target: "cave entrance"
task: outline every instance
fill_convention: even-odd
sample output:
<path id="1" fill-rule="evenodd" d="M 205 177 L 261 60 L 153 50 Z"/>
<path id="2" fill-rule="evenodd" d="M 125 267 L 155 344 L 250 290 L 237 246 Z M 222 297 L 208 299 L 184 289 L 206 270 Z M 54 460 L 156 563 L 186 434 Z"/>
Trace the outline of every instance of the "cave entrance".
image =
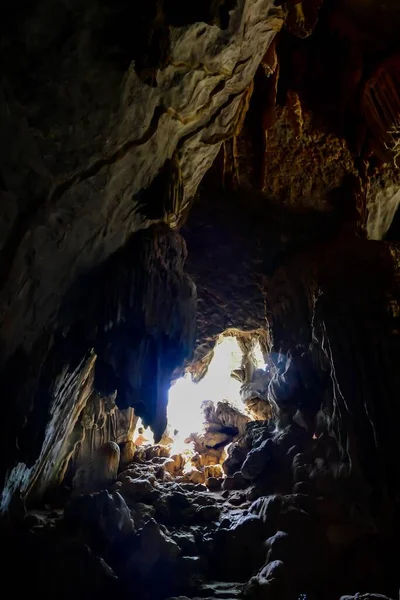
<path id="1" fill-rule="evenodd" d="M 244 434 L 247 424 L 255 420 L 270 420 L 273 408 L 267 399 L 267 391 L 270 375 L 267 335 L 263 329 L 246 332 L 235 329 L 228 329 L 218 336 L 212 350 L 203 358 L 187 367 L 183 376 L 175 380 L 170 387 L 167 411 L 168 425 L 159 445 L 150 443 L 151 432 L 140 423 L 136 430 L 135 439 L 139 447 L 137 457 L 159 463 L 163 462 L 167 477 L 193 483 L 206 483 L 218 487 L 218 480 L 224 477 L 223 464 L 228 455 L 230 444 Z"/>

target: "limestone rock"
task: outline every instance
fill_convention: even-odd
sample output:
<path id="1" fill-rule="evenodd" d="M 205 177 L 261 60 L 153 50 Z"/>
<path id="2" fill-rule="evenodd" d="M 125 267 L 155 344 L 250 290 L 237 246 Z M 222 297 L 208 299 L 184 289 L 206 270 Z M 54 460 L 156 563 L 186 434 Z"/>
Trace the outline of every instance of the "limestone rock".
<path id="1" fill-rule="evenodd" d="M 259 569 L 265 560 L 266 551 L 263 547 L 263 542 L 265 538 L 265 533 L 263 524 L 260 518 L 251 514 L 245 515 L 241 512 L 239 517 L 236 521 L 232 521 L 228 518 L 224 519 L 221 523 L 220 529 L 216 532 L 215 543 L 215 557 L 224 556 L 224 561 L 220 561 L 215 567 L 219 578 L 234 581 L 243 581 L 249 578 L 256 569 Z"/>
<path id="2" fill-rule="evenodd" d="M 172 475 L 176 475 L 181 472 L 182 469 L 185 464 L 185 462 L 181 454 L 174 454 L 168 459 L 164 462 L 164 467 L 166 471 Z"/>
<path id="3" fill-rule="evenodd" d="M 156 457 L 162 457 L 166 458 L 169 457 L 170 452 L 167 446 L 163 446 L 159 444 L 146 448 L 146 460 L 148 461 Z"/>
<path id="4" fill-rule="evenodd" d="M 197 546 L 195 538 L 193 534 L 189 531 L 182 530 L 178 530 L 170 536 L 177 544 L 181 549 L 183 556 L 196 556 L 197 552 Z"/>
<path id="5" fill-rule="evenodd" d="M 185 480 L 196 484 L 203 484 L 205 481 L 205 476 L 204 472 L 199 470 L 195 468 L 194 468 L 189 471 L 184 476 Z"/>
<path id="6" fill-rule="evenodd" d="M 240 506 L 247 502 L 247 498 L 245 492 L 236 491 L 229 495 L 228 501 L 229 503 L 230 504 L 234 506 Z"/>
<path id="7" fill-rule="evenodd" d="M 269 563 L 278 560 L 283 561 L 290 570 L 294 580 L 302 585 L 306 585 L 311 582 L 316 583 L 326 571 L 327 567 L 328 550 L 328 546 L 327 542 L 314 526 L 309 528 L 307 537 L 301 529 L 299 533 L 295 528 L 290 534 L 280 531 L 276 533 L 267 540 L 265 544 L 269 547 L 268 558 Z"/>
<path id="8" fill-rule="evenodd" d="M 291 589 L 289 572 L 286 565 L 281 561 L 273 561 L 262 568 L 257 575 L 251 578 L 245 589 L 245 597 L 253 599 L 280 600 L 287 600 L 296 598 L 295 590 Z"/>
<path id="9" fill-rule="evenodd" d="M 160 494 L 154 505 L 156 509 L 156 518 L 163 523 L 174 525 L 190 522 L 192 519 L 195 509 L 188 495 L 178 489 L 172 487 L 171 492 Z"/>
<path id="10" fill-rule="evenodd" d="M 238 444 L 234 443 L 228 448 L 228 455 L 226 459 L 223 464 L 223 468 L 224 472 L 228 475 L 232 475 L 240 469 L 249 451 L 249 449 Z"/>
<path id="11" fill-rule="evenodd" d="M 223 476 L 223 472 L 222 465 L 217 464 L 219 465 L 209 465 L 204 468 L 204 471 L 206 479 L 210 478 L 220 478 Z"/>
<path id="12" fill-rule="evenodd" d="M 252 418 L 256 420 L 267 420 L 271 419 L 272 415 L 272 408 L 270 403 L 262 398 L 256 397 L 252 397 L 245 400 L 246 409 Z"/>
<path id="13" fill-rule="evenodd" d="M 207 431 L 202 441 L 207 448 L 211 448 L 225 445 L 232 441 L 232 435 L 219 431 Z"/>
<path id="14" fill-rule="evenodd" d="M 156 510 L 153 506 L 140 502 L 131 502 L 130 505 L 130 512 L 136 527 L 137 528 L 142 528 L 150 520 L 155 517 Z"/>
<path id="15" fill-rule="evenodd" d="M 267 530 L 271 535 L 278 530 L 290 533 L 294 531 L 302 531 L 306 536 L 308 531 L 314 530 L 316 524 L 305 509 L 310 509 L 311 503 L 307 496 L 303 496 L 299 494 L 286 496 L 273 495 L 258 498 L 250 507 L 250 513 L 259 516 L 265 525 Z"/>
<path id="16" fill-rule="evenodd" d="M 100 534 L 109 544 L 121 543 L 128 538 L 134 533 L 134 524 L 128 507 L 123 497 L 117 492 L 109 493 L 105 490 L 101 492 L 88 495 L 84 495 L 74 498 L 66 505 L 65 512 L 65 518 L 67 522 L 74 524 L 87 529 L 92 533 L 96 535 Z"/>
<path id="17" fill-rule="evenodd" d="M 220 511 L 219 507 L 214 505 L 210 505 L 208 506 L 203 506 L 199 507 L 196 511 L 196 518 L 200 520 L 205 522 L 212 521 L 216 521 L 219 519 Z"/>
<path id="18" fill-rule="evenodd" d="M 271 440 L 266 440 L 258 447 L 251 450 L 248 454 L 242 466 L 241 471 L 244 478 L 250 480 L 255 479 L 263 473 L 267 467 L 271 459 Z"/>
<path id="19" fill-rule="evenodd" d="M 120 489 L 120 493 L 126 500 L 129 506 L 130 504 L 138 502 L 152 503 L 158 496 L 158 494 L 151 483 L 148 479 L 134 479 L 126 475 L 122 480 L 122 485 Z"/>
<path id="20" fill-rule="evenodd" d="M 154 570 L 159 560 L 162 559 L 167 562 L 172 562 L 180 555 L 180 548 L 173 540 L 164 534 L 154 519 L 150 519 L 138 533 L 138 546 L 135 552 L 130 556 L 127 564 L 127 568 L 132 570 L 132 576 L 136 576 L 141 581 L 145 581 L 155 575 Z"/>
<path id="21" fill-rule="evenodd" d="M 103 445 L 98 451 L 95 456 L 90 459 L 89 462 L 83 461 L 81 465 L 78 469 L 73 479 L 73 488 L 81 492 L 85 492 L 97 490 L 107 487 L 116 480 L 118 472 L 120 457 L 120 447 L 114 442 L 110 441 Z"/>
<path id="22" fill-rule="evenodd" d="M 210 491 L 216 491 L 220 490 L 223 482 L 222 478 L 208 477 L 205 482 L 205 483 L 207 487 Z"/>
<path id="23" fill-rule="evenodd" d="M 122 442 L 119 446 L 120 448 L 120 470 L 125 469 L 133 462 L 136 450 L 136 447 L 133 441 Z"/>
<path id="24" fill-rule="evenodd" d="M 233 476 L 225 478 L 222 483 L 222 490 L 241 490 L 245 488 L 249 485 L 249 481 L 244 477 L 241 471 L 237 471 Z"/>

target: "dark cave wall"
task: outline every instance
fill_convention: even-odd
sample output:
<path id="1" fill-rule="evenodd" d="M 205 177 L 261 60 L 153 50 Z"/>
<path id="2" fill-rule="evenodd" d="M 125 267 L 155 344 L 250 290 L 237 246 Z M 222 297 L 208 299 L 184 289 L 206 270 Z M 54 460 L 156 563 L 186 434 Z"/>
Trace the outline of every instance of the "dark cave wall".
<path id="1" fill-rule="evenodd" d="M 259 244 L 260 234 L 252 225 L 253 215 L 248 204 L 246 213 L 241 213 L 242 221 L 238 227 L 237 219 L 240 212 L 240 199 L 224 192 L 211 174 L 200 192 L 199 200 L 193 207 L 182 232 L 188 247 L 187 269 L 196 285 L 198 297 L 196 349 L 195 353 L 196 359 L 200 358 L 212 349 L 218 335 L 227 328 L 232 327 L 247 331 L 266 326 L 265 319 L 264 299 L 262 289 L 262 257 Z"/>
<path id="2" fill-rule="evenodd" d="M 395 499 L 399 486 L 399 472 L 394 457 L 396 453 L 395 428 L 391 426 L 399 416 L 396 400 L 400 389 L 395 362 L 398 352 L 398 260 L 392 246 L 367 240 L 382 240 L 397 209 L 400 171 L 396 165 L 394 145 L 399 132 L 389 136 L 390 127 L 395 132 L 400 90 L 398 83 L 399 40 L 383 17 L 390 8 L 379 3 L 362 13 L 358 2 L 324 3 L 314 33 L 305 40 L 293 37 L 289 20 L 264 57 L 257 72 L 250 107 L 240 135 L 225 143 L 225 164 L 222 160 L 214 178 L 242 200 L 240 211 L 227 209 L 238 232 L 247 230 L 245 213 L 251 211 L 251 198 L 261 191 L 251 233 L 258 242 L 265 313 L 277 375 L 272 394 L 289 420 L 300 408 L 309 427 L 330 432 L 337 440 L 343 459 L 362 481 L 370 502 L 383 512 L 388 498 Z M 390 17 L 398 24 L 398 7 L 394 7 Z M 376 21 L 370 16 L 376 8 Z"/>
<path id="3" fill-rule="evenodd" d="M 151 423 L 156 436 L 160 438 L 166 426 L 167 395 L 172 373 L 191 354 L 195 332 L 196 296 L 194 285 L 184 270 L 186 250 L 183 238 L 162 224 L 134 235 L 125 248 L 114 255 L 94 272 L 76 283 L 66 298 L 58 316 L 59 326 L 34 374 L 29 375 L 31 356 L 19 356 L 3 376 L 2 387 L 7 397 L 15 397 L 18 413 L 9 412 L 6 434 L 3 438 L 4 449 L 3 474 L 17 463 L 27 466 L 24 490 L 40 497 L 48 489 L 61 482 L 76 444 L 83 444 L 86 463 L 94 460 L 99 449 L 106 441 L 127 442 L 131 428 L 122 413 L 131 407 L 147 423 Z M 94 428 L 82 425 L 83 412 L 93 402 L 100 402 L 101 424 L 95 427 L 100 433 L 85 430 Z"/>
<path id="4" fill-rule="evenodd" d="M 45 1 L 31 7 L 20 20 L 14 10 L 2 28 L 1 50 L 10 59 L 2 65 L 1 120 L 3 153 L 1 179 L 2 196 L 7 206 L 1 228 L 4 234 L 1 259 L 0 298 L 1 365 L 20 347 L 29 352 L 44 327 L 52 330 L 61 300 L 76 278 L 94 268 L 126 243 L 132 233 L 162 220 L 176 228 L 195 193 L 199 182 L 212 163 L 223 141 L 235 131 L 240 120 L 254 73 L 263 54 L 282 24 L 284 13 L 269 0 L 249 0 L 234 7 L 226 29 L 189 19 L 189 27 L 159 26 L 155 23 L 157 2 L 150 2 L 144 7 L 123 3 L 59 3 L 57 11 Z M 166 27 L 172 38 L 168 46 L 168 64 L 161 59 L 150 67 L 157 80 L 149 83 L 137 75 L 139 48 L 130 48 L 129 43 L 139 44 L 142 58 L 146 58 L 156 28 L 155 41 Z M 156 188 L 156 195 L 146 192 L 172 159 L 174 166 L 172 194 Z M 126 22 L 134 22 L 139 34 L 135 42 L 135 32 L 125 29 Z"/>
<path id="5" fill-rule="evenodd" d="M 396 453 L 397 436 L 396 425 L 399 415 L 397 400 L 400 382 L 396 365 L 399 356 L 398 309 L 400 294 L 398 283 L 398 260 L 388 244 L 366 240 L 345 231 L 328 243 L 320 244 L 310 252 L 296 255 L 285 261 L 273 275 L 265 280 L 268 318 L 273 353 L 278 356 L 276 383 L 272 388 L 274 399 L 286 413 L 293 413 L 299 409 L 308 424 L 319 433 L 326 431 L 336 439 L 342 458 L 352 472 L 363 479 L 368 501 L 373 509 L 382 513 L 387 509 L 393 518 L 393 501 L 399 495 L 400 475 Z"/>
<path id="6" fill-rule="evenodd" d="M 0 190 L 2 202 L 0 221 L 0 353 L 2 398 L 13 399 L 13 408 L 6 416 L 2 438 L 2 480 L 17 466 L 10 483 L 17 486 L 25 471 L 25 489 L 33 476 L 37 490 L 52 484 L 79 437 L 79 416 L 94 386 L 104 400 L 117 391 L 117 404 L 122 411 L 131 405 L 161 436 L 165 423 L 166 393 L 172 371 L 191 353 L 196 295 L 183 269 L 184 251 L 181 238 L 175 232 L 190 206 L 200 180 L 211 165 L 223 141 L 239 128 L 248 102 L 252 79 L 260 59 L 283 23 L 285 13 L 270 0 L 199 4 L 178 14 L 174 3 L 148 2 L 145 6 L 123 2 L 49 2 L 45 0 L 18 8 L 11 4 L 0 30 L 0 49 L 8 59 L 1 64 L 0 115 Z M 51 474 L 43 478 L 39 456 L 54 463 Z M 62 433 L 64 447 L 59 457 L 53 441 Z"/>
<path id="7" fill-rule="evenodd" d="M 396 424 L 400 415 L 397 401 L 400 382 L 396 365 L 400 351 L 398 331 L 398 307 L 400 296 L 398 284 L 398 264 L 388 245 L 355 239 L 336 247 L 323 263 L 320 278 L 321 293 L 316 305 L 315 329 L 323 334 L 316 337 L 330 360 L 332 377 L 334 384 L 335 408 L 334 421 L 340 437 L 344 435 L 350 460 L 356 457 L 372 489 L 372 500 L 381 506 L 397 497 L 400 486 L 400 472 L 395 449 L 397 442 Z M 346 291 L 343 298 L 343 287 L 338 285 L 338 275 Z"/>

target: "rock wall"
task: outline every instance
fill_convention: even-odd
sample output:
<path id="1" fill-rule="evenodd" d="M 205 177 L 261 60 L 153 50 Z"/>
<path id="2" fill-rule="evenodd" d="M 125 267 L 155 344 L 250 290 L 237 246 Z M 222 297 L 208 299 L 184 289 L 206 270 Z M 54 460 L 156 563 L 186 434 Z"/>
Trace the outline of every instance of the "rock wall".
<path id="1" fill-rule="evenodd" d="M 60 300 L 77 277 L 93 268 L 126 243 L 131 233 L 149 226 L 153 221 L 164 221 L 175 227 L 194 195 L 199 182 L 215 157 L 223 140 L 236 131 L 255 71 L 266 49 L 283 23 L 283 12 L 269 0 L 240 0 L 226 15 L 224 29 L 197 20 L 196 14 L 182 12 L 178 27 L 168 10 L 157 17 L 158 2 L 150 2 L 148 7 L 133 7 L 123 2 L 116 7 L 111 3 L 61 3 L 58 11 L 51 11 L 46 1 L 28 10 L 22 22 L 12 9 L 2 37 L 2 51 L 9 56 L 2 82 L 1 102 L 3 154 L 2 181 L 3 196 L 8 207 L 2 229 L 5 234 L 2 251 L 0 339 L 2 365 L 20 346 L 29 353 L 43 328 L 54 327 Z M 173 193 L 165 188 L 165 170 L 173 174 Z M 141 66 L 145 61 L 152 74 L 150 81 L 143 75 Z M 135 24 L 133 31 L 124 28 L 127 20 Z M 161 51 L 149 52 L 152 42 Z"/>
<path id="2" fill-rule="evenodd" d="M 171 373 L 191 351 L 195 302 L 193 287 L 183 272 L 184 251 L 180 238 L 171 232 L 182 222 L 200 182 L 225 139 L 240 129 L 251 93 L 253 76 L 262 57 L 284 20 L 284 11 L 269 0 L 196 3 L 191 8 L 171 2 L 130 3 L 61 1 L 55 11 L 52 3 L 44 0 L 21 14 L 11 3 L 0 30 L 0 48 L 10 58 L 2 66 L 0 97 L 1 167 L 0 188 L 1 197 L 0 356 L 3 401 L 13 399 L 15 408 L 8 414 L 2 439 L 2 474 L 14 488 L 25 464 L 40 490 L 58 479 L 77 437 L 75 429 L 94 385 L 104 399 L 117 392 L 117 405 L 124 410 L 130 406 L 161 435 L 165 426 L 166 391 Z M 42 458 L 50 464 L 48 475 L 42 476 Z"/>
<path id="3" fill-rule="evenodd" d="M 156 435 L 161 436 L 166 426 L 167 395 L 172 373 L 192 351 L 195 327 L 196 296 L 193 284 L 183 269 L 186 253 L 184 242 L 179 234 L 172 232 L 167 225 L 158 225 L 136 234 L 125 247 L 88 276 L 79 280 L 69 293 L 59 313 L 59 327 L 49 343 L 46 333 L 42 337 L 48 343 L 46 353 L 37 354 L 36 370 L 31 372 L 30 355 L 20 354 L 3 378 L 2 384 L 7 397 L 15 397 L 18 411 L 10 411 L 4 436 L 3 474 L 18 464 L 19 468 L 8 473 L 8 481 L 12 482 L 16 473 L 21 474 L 21 465 L 25 464 L 30 473 L 25 481 L 23 492 L 39 496 L 62 481 L 72 454 L 78 462 L 90 463 L 95 460 L 96 454 L 106 441 L 128 441 L 132 418 L 128 407 L 133 406 L 136 414 L 152 424 Z M 80 454 L 74 451 L 79 442 Z M 123 419 L 123 411 L 128 410 L 127 417 Z"/>

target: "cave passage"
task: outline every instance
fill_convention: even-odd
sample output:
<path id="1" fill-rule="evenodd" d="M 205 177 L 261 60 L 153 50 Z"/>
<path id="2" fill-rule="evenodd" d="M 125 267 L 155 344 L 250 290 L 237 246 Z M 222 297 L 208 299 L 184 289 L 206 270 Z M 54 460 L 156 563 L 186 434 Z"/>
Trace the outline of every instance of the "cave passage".
<path id="1" fill-rule="evenodd" d="M 270 377 L 265 345 L 266 331 L 245 332 L 232 329 L 224 332 L 218 336 L 213 350 L 200 361 L 193 363 L 188 367 L 184 376 L 174 381 L 169 391 L 167 414 L 168 425 L 159 443 L 168 449 L 170 460 L 165 462 L 164 467 L 178 480 L 218 486 L 214 479 L 223 477 L 223 464 L 228 446 L 239 437 L 243 435 L 247 423 L 255 419 L 268 420 L 272 415 L 272 408 L 267 398 L 267 391 Z M 148 448 L 146 455 L 155 451 Z M 213 477 L 213 481 L 209 482 L 209 477 Z"/>
<path id="2" fill-rule="evenodd" d="M 400 0 L 50 0 L 5 2 L 0 26 L 0 130 L 0 514 L 1 590 L 15 598 L 39 597 L 46 600 L 391 600 L 399 599 L 400 471 L 398 431 L 400 420 Z"/>

